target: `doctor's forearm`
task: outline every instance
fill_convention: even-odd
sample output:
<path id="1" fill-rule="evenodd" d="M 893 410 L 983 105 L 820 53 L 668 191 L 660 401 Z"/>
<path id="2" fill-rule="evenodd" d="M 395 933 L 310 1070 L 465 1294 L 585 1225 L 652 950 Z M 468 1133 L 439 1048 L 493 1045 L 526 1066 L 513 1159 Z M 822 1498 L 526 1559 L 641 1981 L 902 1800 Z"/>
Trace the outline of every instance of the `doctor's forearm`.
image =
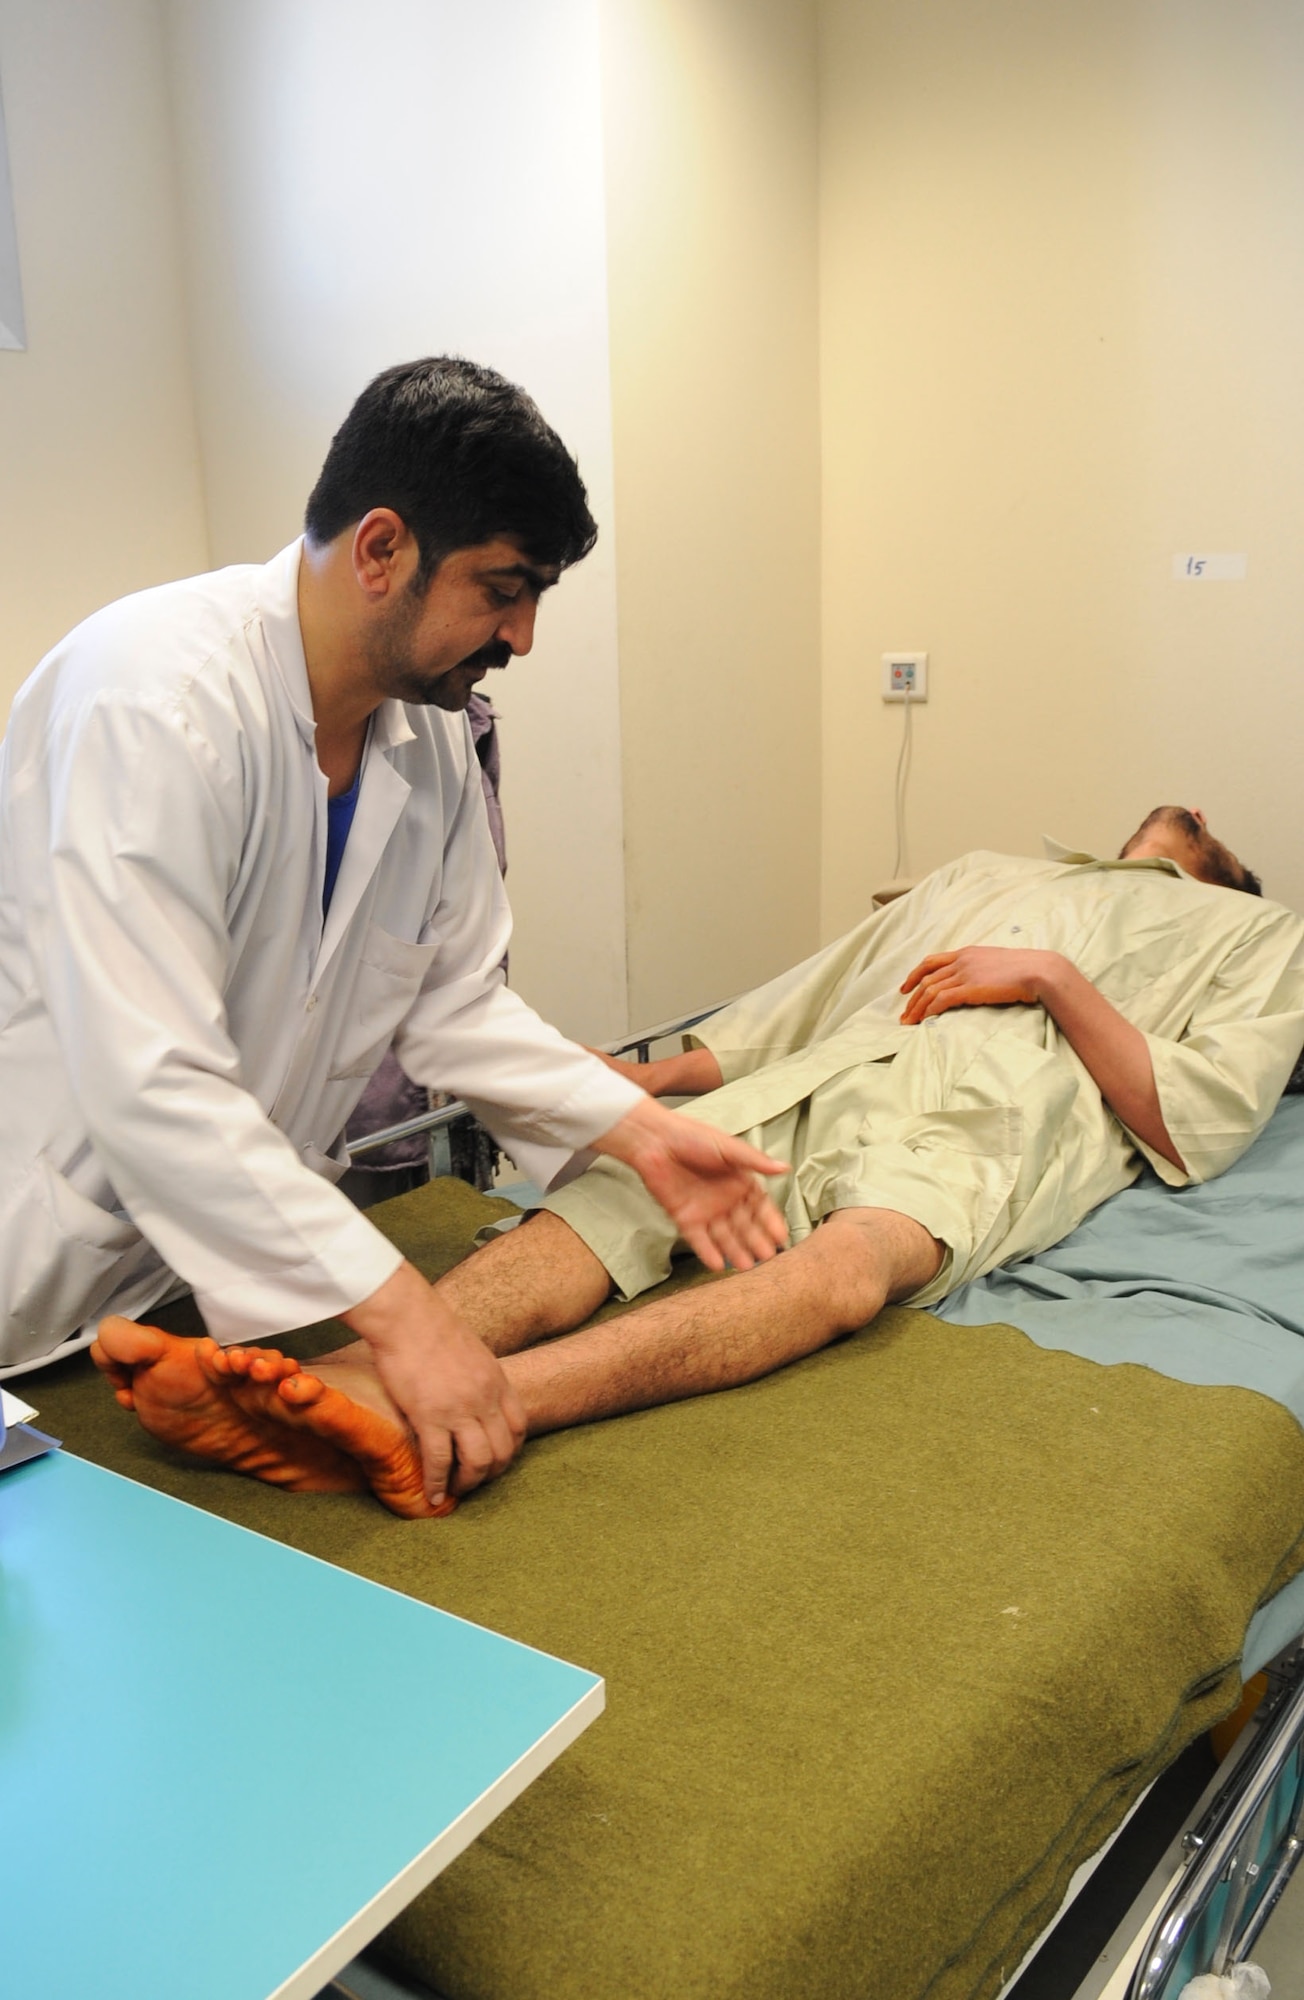
<path id="1" fill-rule="evenodd" d="M 1153 1065 L 1146 1039 L 1068 960 L 1056 954 L 1047 954 L 1047 969 L 1039 984 L 1039 999 L 1090 1074 L 1116 1117 L 1149 1147 L 1183 1172 L 1186 1166 L 1167 1129 L 1155 1082 Z"/>

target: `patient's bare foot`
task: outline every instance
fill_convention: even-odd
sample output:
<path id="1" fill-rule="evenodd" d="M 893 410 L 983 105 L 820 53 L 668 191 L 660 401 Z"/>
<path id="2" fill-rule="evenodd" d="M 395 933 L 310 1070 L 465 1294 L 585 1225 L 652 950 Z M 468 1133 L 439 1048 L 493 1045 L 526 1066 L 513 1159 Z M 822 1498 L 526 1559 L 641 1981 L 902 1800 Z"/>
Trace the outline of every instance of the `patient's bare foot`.
<path id="1" fill-rule="evenodd" d="M 356 1466 L 367 1486 L 390 1510 L 406 1518 L 427 1518 L 452 1512 L 457 1502 L 450 1495 L 433 1510 L 425 1494 L 420 1456 L 414 1438 L 380 1384 L 374 1370 L 365 1365 L 351 1368 L 345 1358 L 333 1356 L 320 1377 L 273 1350 L 235 1348 L 216 1350 L 204 1363 L 205 1370 L 222 1381 L 234 1403 L 256 1423 L 290 1426 L 295 1437 L 342 1453 Z"/>
<path id="2" fill-rule="evenodd" d="M 178 1338 L 158 1328 L 114 1316 L 102 1321 L 90 1356 L 113 1385 L 115 1397 L 124 1408 L 134 1409 L 146 1429 L 158 1439 L 195 1457 L 297 1491 L 361 1491 L 369 1485 L 362 1467 L 349 1455 L 321 1437 L 268 1414 L 243 1408 L 232 1396 L 219 1360 L 223 1351 L 210 1339 Z"/>

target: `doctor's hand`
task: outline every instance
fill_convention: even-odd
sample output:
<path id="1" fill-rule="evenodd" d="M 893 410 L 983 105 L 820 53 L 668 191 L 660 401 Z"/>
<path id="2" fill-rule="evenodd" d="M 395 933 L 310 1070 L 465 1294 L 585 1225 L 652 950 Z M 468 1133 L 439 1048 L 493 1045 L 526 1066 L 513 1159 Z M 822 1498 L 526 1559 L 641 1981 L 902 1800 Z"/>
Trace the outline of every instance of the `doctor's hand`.
<path id="1" fill-rule="evenodd" d="M 1061 959 L 1059 953 L 999 947 L 970 947 L 956 951 L 930 955 L 911 971 L 900 990 L 911 996 L 900 1019 L 908 1026 L 960 1006 L 1027 1005 L 1043 1004 Z"/>
<path id="2" fill-rule="evenodd" d="M 728 1264 L 741 1271 L 771 1258 L 787 1242 L 787 1225 L 756 1179 L 756 1175 L 780 1175 L 788 1169 L 740 1139 L 668 1109 L 649 1098 L 633 1107 L 608 1133 L 591 1142 L 592 1149 L 628 1163 L 678 1227 L 681 1236 L 708 1269 L 719 1272 Z"/>
<path id="3" fill-rule="evenodd" d="M 382 1383 L 410 1425 L 421 1451 L 426 1495 L 434 1511 L 448 1511 L 453 1500 L 504 1471 L 520 1449 L 526 1430 L 526 1416 L 498 1361 L 474 1333 L 450 1313 L 414 1266 L 406 1262 L 374 1293 L 342 1317 L 368 1344 Z"/>

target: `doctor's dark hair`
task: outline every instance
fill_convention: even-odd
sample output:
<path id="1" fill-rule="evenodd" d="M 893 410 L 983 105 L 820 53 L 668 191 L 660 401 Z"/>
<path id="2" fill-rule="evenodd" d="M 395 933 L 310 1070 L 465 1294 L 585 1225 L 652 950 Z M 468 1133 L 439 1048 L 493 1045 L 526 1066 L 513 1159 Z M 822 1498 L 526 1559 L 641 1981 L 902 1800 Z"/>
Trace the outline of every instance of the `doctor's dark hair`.
<path id="1" fill-rule="evenodd" d="M 490 369 L 457 357 L 431 357 L 387 369 L 363 390 L 334 437 L 306 509 L 305 530 L 313 544 L 326 544 L 377 506 L 394 509 L 415 536 L 420 553 L 419 585 L 426 586 L 447 554 L 504 536 L 513 536 L 533 563 L 564 568 L 586 556 L 598 537 L 576 462 L 525 392 Z"/>

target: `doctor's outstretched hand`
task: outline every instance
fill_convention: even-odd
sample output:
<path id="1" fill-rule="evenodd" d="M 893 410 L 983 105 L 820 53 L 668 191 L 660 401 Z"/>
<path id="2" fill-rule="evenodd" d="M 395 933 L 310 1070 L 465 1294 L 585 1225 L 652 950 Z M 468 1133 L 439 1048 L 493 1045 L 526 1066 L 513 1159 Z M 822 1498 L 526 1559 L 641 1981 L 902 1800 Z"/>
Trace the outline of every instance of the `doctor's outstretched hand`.
<path id="1" fill-rule="evenodd" d="M 610 1131 L 590 1143 L 593 1150 L 629 1164 L 677 1226 L 681 1237 L 709 1270 L 720 1271 L 728 1264 L 741 1271 L 773 1257 L 787 1242 L 787 1225 L 755 1176 L 783 1174 L 788 1168 L 740 1139 L 666 1107 L 649 1097 L 634 1106 Z"/>
<path id="2" fill-rule="evenodd" d="M 426 1495 L 433 1509 L 446 1511 L 447 1504 L 505 1470 L 520 1449 L 526 1430 L 526 1415 L 498 1361 L 480 1339 L 445 1307 L 430 1285 L 410 1263 L 404 1262 L 378 1290 L 341 1317 L 369 1346 L 382 1383 L 414 1432 L 421 1454 Z"/>

